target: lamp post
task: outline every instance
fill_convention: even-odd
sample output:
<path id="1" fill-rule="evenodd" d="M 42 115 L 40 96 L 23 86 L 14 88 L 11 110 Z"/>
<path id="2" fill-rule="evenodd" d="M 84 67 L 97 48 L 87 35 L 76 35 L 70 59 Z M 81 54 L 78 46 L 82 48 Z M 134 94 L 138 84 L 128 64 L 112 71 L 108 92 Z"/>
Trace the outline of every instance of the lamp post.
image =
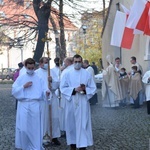
<path id="1" fill-rule="evenodd" d="M 82 25 L 83 32 L 84 36 L 84 40 L 83 53 L 84 58 L 85 57 L 85 53 L 86 45 L 86 34 L 87 26 L 86 25 Z"/>
<path id="2" fill-rule="evenodd" d="M 59 57 L 60 59 L 60 53 L 59 49 L 60 51 L 60 46 L 59 41 L 60 35 L 58 31 L 55 31 L 55 35 L 56 47 L 55 46 L 56 53 L 56 57 Z"/>

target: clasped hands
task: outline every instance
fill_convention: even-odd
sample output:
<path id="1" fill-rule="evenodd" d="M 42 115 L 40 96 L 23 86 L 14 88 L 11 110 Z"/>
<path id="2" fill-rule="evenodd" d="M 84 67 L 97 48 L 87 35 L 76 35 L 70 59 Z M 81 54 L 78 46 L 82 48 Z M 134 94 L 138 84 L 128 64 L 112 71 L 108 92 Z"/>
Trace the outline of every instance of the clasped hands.
<path id="1" fill-rule="evenodd" d="M 85 85 L 84 84 L 80 84 L 80 86 L 76 88 L 75 89 L 76 93 L 77 92 L 85 91 Z"/>

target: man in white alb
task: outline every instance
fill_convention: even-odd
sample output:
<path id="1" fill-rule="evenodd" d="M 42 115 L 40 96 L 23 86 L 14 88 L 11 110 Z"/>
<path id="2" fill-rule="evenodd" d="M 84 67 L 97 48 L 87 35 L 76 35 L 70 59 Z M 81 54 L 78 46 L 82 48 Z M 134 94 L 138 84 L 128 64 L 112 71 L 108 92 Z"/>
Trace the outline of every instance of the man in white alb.
<path id="1" fill-rule="evenodd" d="M 91 122 L 91 116 L 89 100 L 95 93 L 96 91 L 96 87 L 93 79 L 90 73 L 85 70 L 85 69 L 81 68 L 82 64 L 82 58 L 80 55 L 76 54 L 73 58 L 74 68 L 73 68 L 63 76 L 61 81 L 60 88 L 61 92 L 65 98 L 66 100 L 66 105 L 65 126 L 66 130 L 67 144 L 70 145 L 71 150 L 76 150 L 74 149 L 79 148 L 81 150 L 85 150 L 87 146 L 89 146 L 93 145 L 93 140 Z"/>
<path id="2" fill-rule="evenodd" d="M 12 94 L 18 101 L 18 106 L 16 118 L 16 130 L 15 143 L 15 147 L 24 150 L 41 150 L 42 148 L 41 124 L 41 104 L 40 106 L 42 100 L 48 98 L 50 92 L 45 83 L 34 71 L 35 67 L 35 62 L 32 58 L 28 58 L 25 63 L 26 71 L 23 75 L 19 76 L 13 84 L 12 87 Z"/>

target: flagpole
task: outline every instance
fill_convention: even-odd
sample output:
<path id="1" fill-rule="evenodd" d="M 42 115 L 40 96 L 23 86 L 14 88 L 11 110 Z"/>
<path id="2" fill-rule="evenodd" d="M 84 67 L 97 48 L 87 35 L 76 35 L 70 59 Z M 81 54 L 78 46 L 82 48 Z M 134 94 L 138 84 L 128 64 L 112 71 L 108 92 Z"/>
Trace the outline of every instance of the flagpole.
<path id="1" fill-rule="evenodd" d="M 122 49 L 123 48 L 119 47 L 120 55 L 120 61 L 122 64 Z M 120 3 L 118 3 L 120 2 L 116 3 L 116 7 L 119 12 L 120 10 Z"/>

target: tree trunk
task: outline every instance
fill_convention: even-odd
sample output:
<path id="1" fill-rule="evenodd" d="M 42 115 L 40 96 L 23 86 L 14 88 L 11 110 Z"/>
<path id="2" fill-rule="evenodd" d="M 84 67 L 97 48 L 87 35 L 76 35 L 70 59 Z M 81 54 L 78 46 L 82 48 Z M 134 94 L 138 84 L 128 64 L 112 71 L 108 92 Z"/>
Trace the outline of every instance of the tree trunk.
<path id="1" fill-rule="evenodd" d="M 46 42 L 42 40 L 46 38 L 46 35 L 48 31 L 48 24 L 51 8 L 51 2 L 47 4 L 45 4 L 37 0 L 33 0 L 33 5 L 35 13 L 38 19 L 38 37 L 37 44 L 35 50 L 34 55 L 33 57 L 36 62 L 39 62 L 39 60 L 42 56 L 44 51 L 45 43 Z"/>
<path id="2" fill-rule="evenodd" d="M 63 61 L 66 56 L 66 43 L 64 29 L 63 14 L 63 0 L 60 0 L 59 3 L 59 19 L 60 33 L 60 38 L 61 52 L 61 57 L 60 58 L 62 63 Z"/>

